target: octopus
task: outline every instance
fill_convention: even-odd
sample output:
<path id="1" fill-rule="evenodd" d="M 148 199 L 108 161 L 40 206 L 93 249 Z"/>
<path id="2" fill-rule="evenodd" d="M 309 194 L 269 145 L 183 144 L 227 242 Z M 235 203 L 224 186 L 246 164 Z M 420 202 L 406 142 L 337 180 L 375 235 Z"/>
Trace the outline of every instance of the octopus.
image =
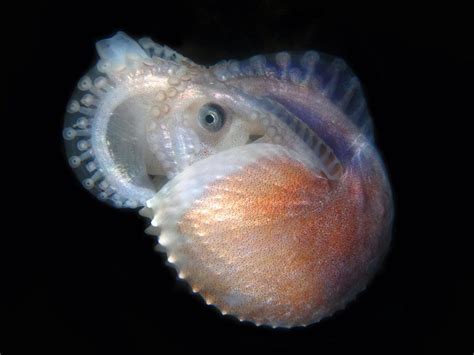
<path id="1" fill-rule="evenodd" d="M 383 162 L 374 143 L 373 125 L 360 82 L 343 60 L 314 51 L 257 55 L 245 60 L 226 60 L 211 66 L 199 65 L 168 47 L 143 38 L 136 41 L 121 31 L 96 43 L 99 59 L 96 65 L 80 79 L 68 105 L 63 133 L 68 161 L 83 186 L 99 199 L 113 207 L 133 209 L 151 221 L 145 232 L 156 237 L 158 250 L 165 252 L 169 263 L 192 290 L 221 312 L 258 325 L 288 328 L 313 324 L 343 308 L 365 288 L 379 268 L 390 245 L 393 208 L 391 189 Z"/>

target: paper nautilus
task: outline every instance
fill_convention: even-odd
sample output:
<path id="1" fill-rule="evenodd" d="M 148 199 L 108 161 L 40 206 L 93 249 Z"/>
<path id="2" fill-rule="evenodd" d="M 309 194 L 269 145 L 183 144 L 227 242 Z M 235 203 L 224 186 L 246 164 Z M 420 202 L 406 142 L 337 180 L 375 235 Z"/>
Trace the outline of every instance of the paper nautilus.
<path id="1" fill-rule="evenodd" d="M 222 312 L 256 324 L 277 327 L 303 326 L 316 322 L 342 308 L 365 288 L 383 259 L 390 242 L 393 207 L 390 185 L 381 159 L 374 145 L 371 120 L 359 81 L 342 60 L 314 51 L 258 55 L 242 61 L 228 60 L 209 67 L 198 65 L 174 51 L 147 38 L 135 41 L 121 31 L 112 37 L 97 42 L 99 61 L 79 82 L 67 108 L 64 136 L 69 163 L 86 189 L 105 202 L 120 208 L 141 208 L 140 214 L 152 220 L 147 232 L 156 236 L 159 248 L 167 253 L 168 261 L 193 290 Z"/>

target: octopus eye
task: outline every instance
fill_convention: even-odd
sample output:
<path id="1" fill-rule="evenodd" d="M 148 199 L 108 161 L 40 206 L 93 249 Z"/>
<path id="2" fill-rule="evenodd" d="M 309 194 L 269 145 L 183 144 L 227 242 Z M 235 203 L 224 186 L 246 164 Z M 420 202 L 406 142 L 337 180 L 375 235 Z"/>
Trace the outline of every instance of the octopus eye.
<path id="1" fill-rule="evenodd" d="M 225 121 L 225 117 L 223 109 L 219 105 L 210 103 L 211 104 L 206 104 L 202 106 L 199 112 L 198 117 L 199 122 L 202 127 L 207 130 L 211 132 L 216 132 L 220 130 L 224 125 Z"/>

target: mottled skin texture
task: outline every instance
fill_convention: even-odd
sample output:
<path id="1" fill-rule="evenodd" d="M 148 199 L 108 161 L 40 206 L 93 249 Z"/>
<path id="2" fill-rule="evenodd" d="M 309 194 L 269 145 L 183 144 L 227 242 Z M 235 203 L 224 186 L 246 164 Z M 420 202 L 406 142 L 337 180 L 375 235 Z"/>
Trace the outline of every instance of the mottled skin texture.
<path id="1" fill-rule="evenodd" d="M 179 222 L 179 231 L 192 242 L 179 247 L 186 258 L 186 265 L 181 271 L 194 289 L 202 294 L 208 303 L 215 304 L 220 310 L 254 322 L 280 326 L 306 325 L 331 314 L 341 308 L 363 288 L 375 270 L 389 242 L 383 229 L 390 221 L 390 197 L 386 194 L 381 167 L 375 163 L 369 179 L 363 180 L 356 170 L 347 170 L 340 181 L 331 181 L 296 162 L 281 157 L 280 161 L 262 159 L 239 172 L 210 185 L 202 198 L 196 201 Z"/>

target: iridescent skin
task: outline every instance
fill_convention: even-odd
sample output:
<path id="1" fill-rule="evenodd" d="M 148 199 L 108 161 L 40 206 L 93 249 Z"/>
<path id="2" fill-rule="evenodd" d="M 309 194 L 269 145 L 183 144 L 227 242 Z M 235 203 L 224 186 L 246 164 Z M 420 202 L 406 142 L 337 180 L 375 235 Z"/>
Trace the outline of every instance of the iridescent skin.
<path id="1" fill-rule="evenodd" d="M 97 107 L 89 111 L 72 102 L 69 113 L 87 112 L 88 125 L 75 117 L 66 119 L 77 123 L 65 129 L 65 139 L 76 143 L 75 137 L 90 134 L 93 150 L 70 157 L 71 165 L 76 168 L 93 156 L 91 176 L 84 180 L 84 185 L 103 198 L 119 206 L 146 206 L 139 212 L 152 220 L 148 233 L 156 235 L 160 246 L 177 272 L 209 304 L 214 304 L 224 314 L 231 314 L 240 319 L 275 327 L 292 327 L 314 323 L 342 308 L 364 289 L 379 266 L 389 246 L 392 211 L 391 191 L 381 160 L 372 142 L 371 124 L 357 80 L 338 59 L 324 60 L 314 51 L 292 58 L 287 52 L 271 57 L 254 56 L 247 62 L 224 62 L 209 68 L 199 66 L 171 51 L 156 57 L 152 54 L 156 44 L 146 39 L 139 45 L 123 33 L 97 44 L 101 60 L 98 66 L 105 75 L 109 88 L 100 92 L 85 79 L 79 83 L 96 96 L 79 99 L 83 105 Z M 203 127 L 202 115 L 214 105 L 226 118 L 216 131 Z"/>

